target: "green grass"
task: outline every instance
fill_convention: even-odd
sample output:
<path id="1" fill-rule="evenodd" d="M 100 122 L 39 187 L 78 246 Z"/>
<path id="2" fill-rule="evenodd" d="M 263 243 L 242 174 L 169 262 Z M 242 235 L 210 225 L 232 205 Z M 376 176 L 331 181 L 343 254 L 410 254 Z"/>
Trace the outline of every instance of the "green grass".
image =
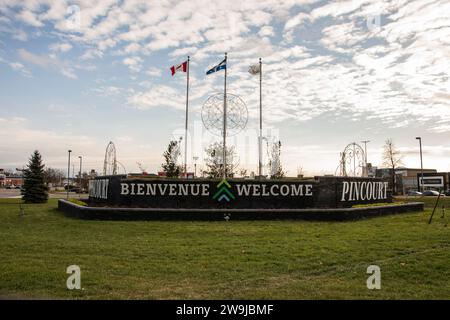
<path id="1" fill-rule="evenodd" d="M 87 206 L 87 203 L 82 201 L 78 199 L 73 198 L 69 198 L 68 201 L 81 206 Z"/>
<path id="2" fill-rule="evenodd" d="M 405 204 L 407 202 L 401 201 L 396 201 L 392 202 L 383 202 L 375 203 L 363 204 L 353 205 L 352 208 L 366 208 L 382 206 L 399 205 Z"/>
<path id="3" fill-rule="evenodd" d="M 428 208 L 432 209 L 437 201 L 437 197 L 431 196 L 420 197 L 416 197 L 412 196 L 414 197 L 403 197 L 398 199 L 398 201 L 413 202 L 423 202 L 425 203 L 425 207 Z M 450 212 L 450 196 L 446 196 L 448 197 L 441 197 L 439 200 L 438 206 L 437 208 L 441 209 L 443 204 Z"/>
<path id="4" fill-rule="evenodd" d="M 430 211 L 383 217 L 350 222 L 262 221 L 256 222 L 139 222 L 85 221 L 66 217 L 56 210 L 56 199 L 41 205 L 25 205 L 25 216 L 19 217 L 18 200 L 0 200 L 0 298 L 20 297 L 86 299 L 104 298 L 143 299 L 326 299 L 411 299 L 420 298 L 429 299 L 450 299 L 450 230 L 438 213 L 431 225 L 426 224 Z M 80 265 L 83 290 L 70 291 L 66 289 L 66 267 L 73 264 Z M 380 265 L 383 284 L 381 290 L 367 290 L 366 285 L 366 268 L 372 264 Z"/>

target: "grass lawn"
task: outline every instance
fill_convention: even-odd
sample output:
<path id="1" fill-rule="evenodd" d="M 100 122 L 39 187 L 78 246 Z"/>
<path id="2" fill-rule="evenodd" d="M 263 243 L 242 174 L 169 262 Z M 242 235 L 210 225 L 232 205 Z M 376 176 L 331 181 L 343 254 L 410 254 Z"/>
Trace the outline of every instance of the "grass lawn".
<path id="1" fill-rule="evenodd" d="M 429 299 L 450 299 L 450 226 L 444 226 L 449 217 L 442 219 L 440 210 L 431 225 L 427 224 L 432 203 L 427 203 L 427 211 L 348 222 L 265 221 L 251 222 L 138 222 L 84 221 L 66 217 L 56 210 L 57 202 L 53 199 L 42 205 L 25 205 L 25 217 L 19 217 L 19 200 L 3 199 L 0 204 L 0 298 L 29 297 L 37 298 L 114 299 L 317 299 L 411 299 L 420 298 Z M 83 290 L 66 290 L 66 268 L 71 264 L 80 265 Z M 382 290 L 368 290 L 366 286 L 366 269 L 371 263 L 381 267 Z"/>

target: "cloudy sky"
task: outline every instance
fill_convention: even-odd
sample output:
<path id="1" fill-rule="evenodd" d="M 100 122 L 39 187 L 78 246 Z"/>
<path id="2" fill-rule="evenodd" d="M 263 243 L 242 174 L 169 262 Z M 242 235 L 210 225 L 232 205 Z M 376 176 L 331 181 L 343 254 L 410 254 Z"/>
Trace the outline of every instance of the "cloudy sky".
<path id="1" fill-rule="evenodd" d="M 248 74 L 248 66 L 263 58 L 263 114 L 267 140 L 282 139 L 282 163 L 289 175 L 296 175 L 300 167 L 306 175 L 334 173 L 339 162 L 339 154 L 348 143 L 368 140 L 368 159 L 376 166 L 381 166 L 381 152 L 385 140 L 391 137 L 404 156 L 404 165 L 420 168 L 416 136 L 422 136 L 424 147 L 424 167 L 450 171 L 450 0 L 361 0 L 339 1 L 299 0 L 257 0 L 235 1 L 195 0 L 184 1 L 152 0 L 72 0 L 0 0 L 0 167 L 9 168 L 21 167 L 34 149 L 40 149 L 47 165 L 65 168 L 68 148 L 73 150 L 74 156 L 83 155 L 86 169 L 101 169 L 106 145 L 111 140 L 116 144 L 118 160 L 130 171 L 138 172 L 138 162 L 151 173 L 159 170 L 163 152 L 169 140 L 184 132 L 185 74 L 170 75 L 169 68 L 191 56 L 189 168 L 193 156 L 204 157 L 203 150 L 209 143 L 220 140 L 204 130 L 201 120 L 202 105 L 209 96 L 223 90 L 223 71 L 206 76 L 205 71 L 222 60 L 224 52 L 228 52 L 228 92 L 241 96 L 248 109 L 247 129 L 228 140 L 239 150 L 239 164 L 250 171 L 256 171 L 257 159 L 255 138 L 258 126 L 258 77 Z"/>

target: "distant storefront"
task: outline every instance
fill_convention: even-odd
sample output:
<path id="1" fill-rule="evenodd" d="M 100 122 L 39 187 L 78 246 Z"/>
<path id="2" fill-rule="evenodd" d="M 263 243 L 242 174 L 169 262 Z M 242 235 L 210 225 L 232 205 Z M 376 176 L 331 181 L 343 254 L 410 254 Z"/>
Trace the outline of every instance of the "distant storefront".
<path id="1" fill-rule="evenodd" d="M 22 186 L 23 182 L 23 180 L 22 176 L 9 176 L 1 175 L 0 178 L 0 185 L 4 187 L 13 186 Z"/>
<path id="2" fill-rule="evenodd" d="M 419 186 L 426 190 L 430 189 L 435 190 L 441 190 L 445 191 L 450 189 L 450 172 L 445 172 L 425 173 L 424 171 L 423 177 L 423 181 L 422 179 L 422 175 L 418 172 L 416 179 Z"/>
<path id="3" fill-rule="evenodd" d="M 420 168 L 407 168 L 401 167 L 395 169 L 395 176 L 396 188 L 397 194 L 406 194 L 410 191 L 417 191 L 420 189 L 419 182 L 419 177 L 422 171 Z M 389 179 L 389 181 L 392 181 L 392 174 L 393 170 L 389 168 L 377 168 L 374 176 Z M 427 175 L 440 175 L 436 169 L 423 169 L 424 177 Z M 424 188 L 427 189 L 432 188 L 431 185 L 427 185 L 426 179 L 424 178 L 425 183 Z"/>

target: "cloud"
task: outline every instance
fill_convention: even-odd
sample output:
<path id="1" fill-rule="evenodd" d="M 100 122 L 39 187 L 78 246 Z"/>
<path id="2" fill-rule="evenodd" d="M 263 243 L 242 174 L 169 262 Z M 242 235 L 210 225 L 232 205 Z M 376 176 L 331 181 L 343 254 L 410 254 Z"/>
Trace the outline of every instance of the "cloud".
<path id="1" fill-rule="evenodd" d="M 34 37 L 37 28 L 43 40 L 58 41 L 50 46 L 51 55 L 29 49 L 18 50 L 21 65 L 10 66 L 19 72 L 31 64 L 74 78 L 83 65 L 78 59 L 97 64 L 100 73 L 106 70 L 105 64 L 118 73 L 110 78 L 122 76 L 126 65 L 131 75 L 127 83 L 105 82 L 95 90 L 100 96 L 126 99 L 128 106 L 142 110 L 157 108 L 184 108 L 184 77 L 168 77 L 167 68 L 191 56 L 191 82 L 192 111 L 198 113 L 204 100 L 213 92 L 222 90 L 223 77 L 219 75 L 204 77 L 205 70 L 219 61 L 225 51 L 229 52 L 229 90 L 243 97 L 248 107 L 251 119 L 257 118 L 259 101 L 258 78 L 247 74 L 248 66 L 263 57 L 263 103 L 265 108 L 265 124 L 283 126 L 287 123 L 291 124 L 290 130 L 295 131 L 297 127 L 316 121 L 323 126 L 344 122 L 356 126 L 360 123 L 371 123 L 374 130 L 408 130 L 412 132 L 420 129 L 432 134 L 448 134 L 450 130 L 450 95 L 449 91 L 450 49 L 450 19 L 445 13 L 450 11 L 450 2 L 434 0 L 401 0 L 391 1 L 364 0 L 334 1 L 250 0 L 240 3 L 221 1 L 198 0 L 186 2 L 172 1 L 139 1 L 135 0 L 90 2 L 80 1 L 81 25 L 75 30 L 67 28 L 66 4 L 59 1 L 54 2 L 34 0 L 19 3 L 6 1 L 1 10 L 16 12 L 19 18 L 13 23 L 6 14 L 0 24 L 23 40 Z M 74 60 L 61 60 L 55 53 L 68 52 L 63 56 Z M 23 28 L 30 34 L 19 34 Z"/>
<path id="2" fill-rule="evenodd" d="M 32 12 L 28 10 L 22 10 L 17 16 L 18 19 L 22 21 L 31 26 L 36 27 L 42 27 L 44 24 L 40 21 L 38 19 L 36 15 Z"/>
<path id="3" fill-rule="evenodd" d="M 162 74 L 162 70 L 160 68 L 152 67 L 146 71 L 146 74 L 152 77 L 160 77 Z"/>
<path id="4" fill-rule="evenodd" d="M 89 60 L 98 58 L 102 58 L 104 54 L 102 50 L 97 49 L 89 48 L 91 49 L 87 49 L 81 57 L 80 59 L 83 60 Z"/>
<path id="5" fill-rule="evenodd" d="M 32 78 L 32 73 L 22 64 L 18 62 L 13 62 L 9 64 L 11 68 L 15 71 L 16 71 L 20 73 L 24 76 L 28 78 Z"/>
<path id="6" fill-rule="evenodd" d="M 51 56 L 43 55 L 37 55 L 28 51 L 24 49 L 19 49 L 18 52 L 19 57 L 24 61 L 38 66 L 45 69 L 50 69 L 56 71 L 60 73 L 66 77 L 72 79 L 78 79 L 72 67 L 69 63 L 61 61 L 55 57 L 50 55 Z"/>
<path id="7" fill-rule="evenodd" d="M 422 123 L 435 122 L 428 129 L 441 132 L 447 129 L 450 121 L 449 102 L 442 94 L 448 93 L 449 47 L 450 39 L 448 18 L 441 16 L 450 9 L 450 4 L 440 1 L 393 1 L 353 0 L 325 3 L 317 1 L 277 1 L 276 9 L 273 1 L 250 0 L 238 6 L 227 2 L 200 0 L 190 2 L 188 6 L 184 3 L 166 2 L 146 2 L 137 4 L 131 0 L 120 2 L 110 0 L 97 3 L 84 2 L 80 3 L 81 27 L 75 32 L 66 33 L 64 6 L 51 4 L 47 6 L 36 0 L 33 5 L 18 6 L 21 20 L 37 27 L 47 21 L 54 21 L 55 31 L 65 31 L 61 36 L 86 48 L 80 59 L 103 59 L 108 51 L 125 56 L 121 61 L 136 78 L 143 69 L 149 76 L 160 77 L 161 71 L 153 67 L 145 67 L 141 56 L 169 49 L 169 56 L 175 64 L 188 55 L 192 55 L 192 65 L 208 66 L 215 62 L 210 59 L 226 51 L 230 52 L 230 66 L 241 94 L 247 97 L 250 104 L 256 103 L 257 93 L 245 69 L 258 57 L 263 57 L 264 65 L 265 101 L 279 107 L 270 111 L 271 121 L 283 121 L 287 119 L 306 121 L 330 112 L 345 112 L 352 109 L 354 121 L 363 116 L 379 120 L 392 127 L 408 127 L 414 119 Z M 19 52 L 22 59 L 47 68 L 51 65 L 64 66 L 58 71 L 71 79 L 76 77 L 74 69 L 50 57 L 35 55 L 29 52 Z M 155 92 L 135 92 L 133 96 L 126 97 L 131 104 L 140 108 L 154 107 L 148 98 L 155 95 L 159 98 L 166 96 L 160 90 L 163 83 L 157 83 Z M 66 41 L 50 46 L 54 52 L 67 52 L 72 45 Z M 368 20 L 379 15 L 381 26 L 369 29 Z M 300 46 L 291 42 L 300 31 L 299 40 L 308 39 Z M 163 99 L 166 105 L 174 105 Z M 42 12 L 36 14 L 38 7 Z"/>
<path id="8" fill-rule="evenodd" d="M 141 50 L 142 50 L 142 48 L 140 44 L 136 43 L 130 43 L 125 47 L 123 51 L 125 55 L 126 54 L 135 53 Z"/>
<path id="9" fill-rule="evenodd" d="M 44 155 L 44 163 L 49 164 L 59 164 L 62 168 L 65 161 L 67 148 L 89 152 L 93 155 L 97 153 L 94 142 L 90 137 L 83 135 L 77 135 L 70 132 L 59 132 L 48 130 L 34 129 L 30 127 L 30 120 L 19 117 L 13 117 L 11 118 L 0 118 L 0 148 L 3 150 L 1 160 L 4 165 L 15 166 L 21 166 L 26 163 L 30 154 L 37 149 Z M 14 132 L 13 136 L 10 132 Z"/>
<path id="10" fill-rule="evenodd" d="M 291 18 L 286 22 L 284 26 L 284 30 L 287 31 L 292 29 L 300 25 L 305 21 L 309 20 L 310 18 L 310 16 L 302 11 L 295 16 Z"/>
<path id="11" fill-rule="evenodd" d="M 28 40 L 28 36 L 27 33 L 22 30 L 18 29 L 17 29 L 13 31 L 12 37 L 17 40 L 25 42 Z"/>
<path id="12" fill-rule="evenodd" d="M 179 102 L 183 101 L 183 96 L 177 91 L 173 88 L 168 86 L 162 85 L 156 85 L 151 88 L 147 91 L 142 92 L 138 92 L 134 94 L 128 98 L 128 105 L 135 108 L 142 110 L 159 107 L 168 107 L 178 109 L 184 109 L 184 105 Z"/>
<path id="13" fill-rule="evenodd" d="M 96 92 L 97 93 L 101 96 L 107 97 L 116 96 L 122 93 L 123 91 L 123 89 L 116 86 L 100 86 L 92 89 L 92 91 Z"/>
<path id="14" fill-rule="evenodd" d="M 262 37 L 270 37 L 275 35 L 274 28 L 271 26 L 264 26 L 259 30 L 258 35 Z"/>
<path id="15" fill-rule="evenodd" d="M 129 142 L 133 141 L 133 138 L 129 136 L 121 136 L 117 138 L 117 141 L 122 142 Z"/>
<path id="16" fill-rule="evenodd" d="M 63 52 L 61 53 L 67 52 L 72 49 L 72 45 L 68 43 L 53 43 L 55 44 L 51 44 L 49 47 L 50 50 L 56 52 Z"/>
<path id="17" fill-rule="evenodd" d="M 332 2 L 319 7 L 315 9 L 311 12 L 311 17 L 314 21 L 319 18 L 329 16 L 336 17 L 348 14 L 360 8 L 364 4 L 371 2 L 370 0 L 349 0 L 343 1 Z"/>
<path id="18" fill-rule="evenodd" d="M 141 70 L 141 66 L 142 60 L 140 57 L 127 57 L 122 61 L 124 65 L 125 65 L 133 72 L 138 72 Z"/>

